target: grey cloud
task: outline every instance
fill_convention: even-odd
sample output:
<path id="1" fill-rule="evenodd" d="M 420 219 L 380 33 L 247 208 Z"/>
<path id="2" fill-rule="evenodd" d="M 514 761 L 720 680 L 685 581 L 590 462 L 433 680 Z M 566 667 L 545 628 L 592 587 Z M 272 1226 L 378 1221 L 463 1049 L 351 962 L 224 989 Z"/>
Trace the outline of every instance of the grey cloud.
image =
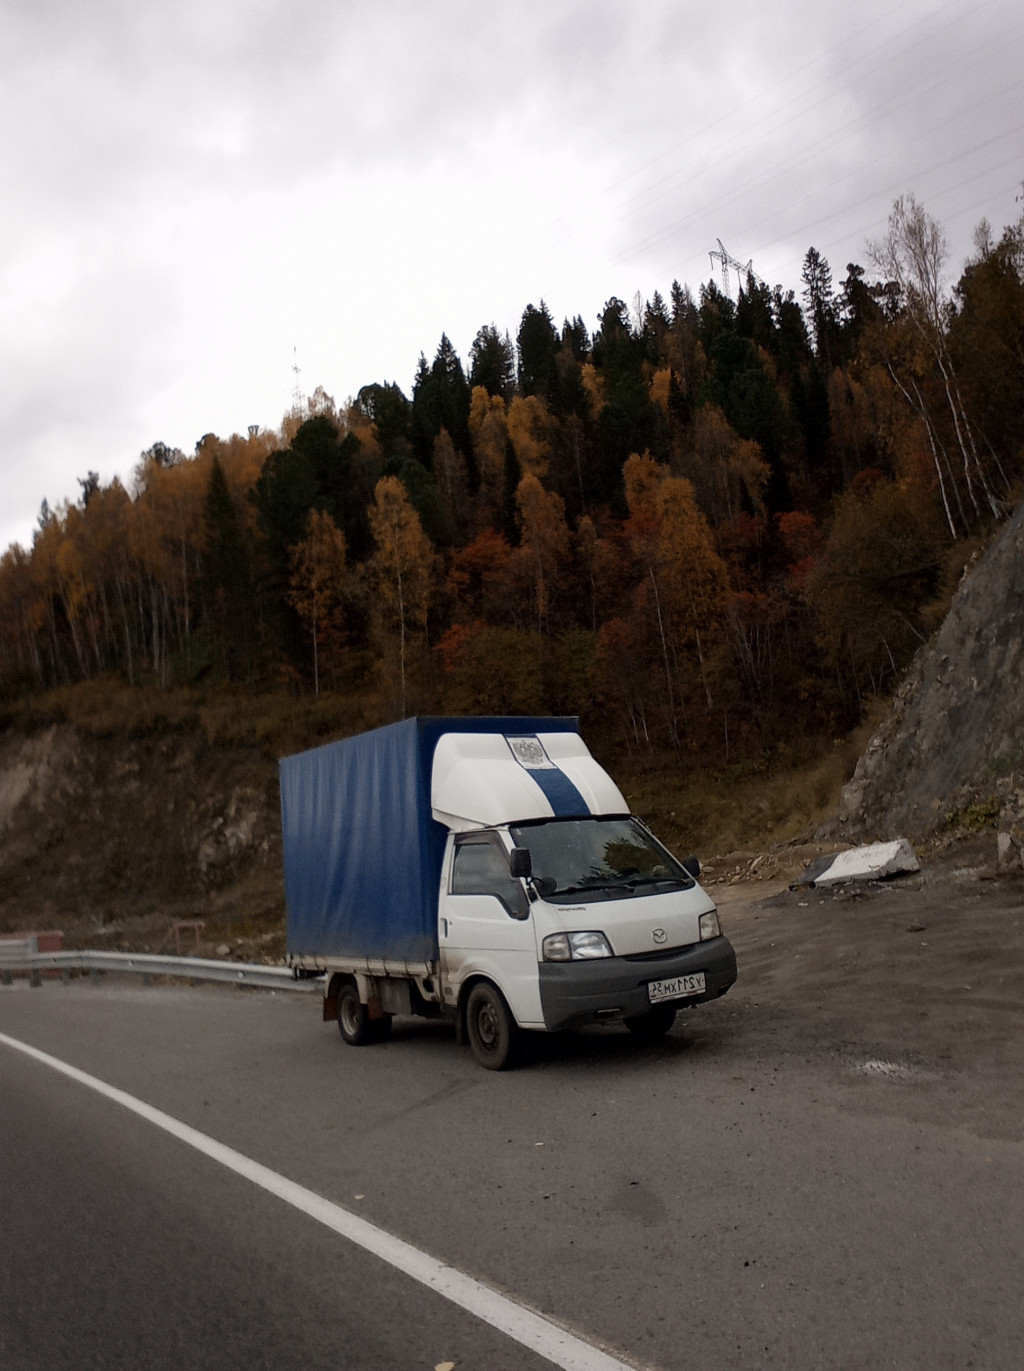
<path id="1" fill-rule="evenodd" d="M 983 212 L 1001 229 L 1023 172 L 1018 87 L 1024 49 L 1024 18 L 1014 0 L 861 4 L 678 0 L 510 0 L 498 7 L 475 0 L 64 0 L 6 0 L 0 11 L 6 77 L 0 89 L 0 121 L 11 131 L 0 152 L 6 211 L 0 222 L 0 264 L 9 306 L 0 323 L 0 369 L 16 383 L 0 426 L 5 492 L 24 477 L 24 454 L 68 450 L 68 484 L 126 437 L 122 414 L 159 412 L 152 397 L 172 392 L 187 363 L 202 368 L 210 316 L 218 316 L 217 347 L 230 346 L 239 297 L 273 295 L 275 329 L 295 327 L 280 300 L 294 294 L 302 329 L 338 330 L 347 276 L 378 278 L 392 318 L 390 374 L 402 380 L 454 319 L 488 320 L 511 293 L 551 294 L 569 278 L 593 292 L 565 304 L 591 317 L 610 293 L 665 291 L 675 275 L 695 288 L 711 274 L 707 253 L 718 237 L 771 281 L 799 289 L 800 260 L 812 243 L 829 255 L 836 281 L 882 230 L 893 196 L 912 189 L 949 230 L 952 259 L 957 265 Z M 492 277 L 478 271 L 471 302 L 456 267 L 429 281 L 422 238 L 439 223 L 470 249 L 494 239 Z M 360 234 L 358 262 L 343 229 L 351 221 L 388 227 L 389 260 L 372 258 L 372 234 Z M 302 337 L 259 339 L 251 325 L 234 347 L 287 349 Z M 372 377 L 310 377 L 342 395 Z M 177 435 L 132 431 L 140 444 Z M 47 492 L 32 478 L 31 509 Z"/>

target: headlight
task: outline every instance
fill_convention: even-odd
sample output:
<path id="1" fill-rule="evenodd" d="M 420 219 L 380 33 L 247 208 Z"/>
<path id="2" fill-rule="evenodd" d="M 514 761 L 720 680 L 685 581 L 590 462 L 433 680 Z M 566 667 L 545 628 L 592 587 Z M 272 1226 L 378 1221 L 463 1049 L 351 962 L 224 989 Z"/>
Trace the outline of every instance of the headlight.
<path id="1" fill-rule="evenodd" d="M 721 936 L 721 930 L 716 909 L 700 914 L 699 923 L 700 940 L 704 941 Z"/>
<path id="2" fill-rule="evenodd" d="M 569 933 L 557 933 L 545 937 L 542 942 L 542 953 L 544 961 L 559 962 L 611 957 L 613 953 L 604 934 L 597 931 L 582 931 Z"/>

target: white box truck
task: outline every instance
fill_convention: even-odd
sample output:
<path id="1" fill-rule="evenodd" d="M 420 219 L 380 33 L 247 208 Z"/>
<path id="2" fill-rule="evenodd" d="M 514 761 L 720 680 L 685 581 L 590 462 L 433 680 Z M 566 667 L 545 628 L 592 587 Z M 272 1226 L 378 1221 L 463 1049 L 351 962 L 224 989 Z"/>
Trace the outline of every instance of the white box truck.
<path id="1" fill-rule="evenodd" d="M 711 899 L 698 883 L 699 862 L 677 860 L 637 817 L 584 743 L 575 718 L 414 718 L 283 759 L 280 768 L 289 961 L 297 975 L 325 974 L 324 1019 L 337 1019 L 344 1041 L 357 1046 L 387 1037 L 394 1014 L 450 1019 L 484 1067 L 499 1070 L 513 1064 L 522 1033 L 615 1022 L 648 1039 L 668 1032 L 679 1010 L 723 995 L 736 980 L 736 959 Z"/>

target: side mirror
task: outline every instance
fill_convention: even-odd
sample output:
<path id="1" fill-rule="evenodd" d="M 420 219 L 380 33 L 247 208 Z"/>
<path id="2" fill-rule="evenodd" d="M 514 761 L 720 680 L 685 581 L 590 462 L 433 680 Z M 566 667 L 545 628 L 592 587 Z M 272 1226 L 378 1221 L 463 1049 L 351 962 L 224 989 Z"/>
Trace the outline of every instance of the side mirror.
<path id="1" fill-rule="evenodd" d="M 701 868 L 700 861 L 694 854 L 683 859 L 682 864 L 684 870 L 696 880 L 700 878 Z"/>
<path id="2" fill-rule="evenodd" d="M 528 879 L 532 874 L 532 858 L 530 850 L 524 847 L 515 847 L 511 849 L 509 861 L 510 873 L 513 878 Z"/>

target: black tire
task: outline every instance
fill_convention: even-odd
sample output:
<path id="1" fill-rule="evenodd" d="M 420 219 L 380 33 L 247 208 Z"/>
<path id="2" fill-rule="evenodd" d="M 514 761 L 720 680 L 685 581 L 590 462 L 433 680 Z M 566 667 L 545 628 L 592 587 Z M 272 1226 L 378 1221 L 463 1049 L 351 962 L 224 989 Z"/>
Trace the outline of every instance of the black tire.
<path id="1" fill-rule="evenodd" d="M 658 1040 L 667 1034 L 675 1022 L 678 1006 L 671 1002 L 654 1007 L 645 1014 L 624 1020 L 625 1026 L 637 1038 L 648 1041 Z"/>
<path id="2" fill-rule="evenodd" d="M 354 982 L 346 982 L 341 987 L 338 996 L 338 1022 L 341 1035 L 345 1042 L 352 1046 L 361 1046 L 374 1041 L 373 1021 L 369 1017 L 367 1007 L 360 1001 L 357 987 Z"/>
<path id="3" fill-rule="evenodd" d="M 518 1036 L 518 1028 L 504 999 L 496 987 L 487 982 L 479 982 L 471 989 L 466 1005 L 466 1030 L 473 1053 L 479 1063 L 487 1069 L 498 1071 L 509 1068 L 515 1061 Z"/>

